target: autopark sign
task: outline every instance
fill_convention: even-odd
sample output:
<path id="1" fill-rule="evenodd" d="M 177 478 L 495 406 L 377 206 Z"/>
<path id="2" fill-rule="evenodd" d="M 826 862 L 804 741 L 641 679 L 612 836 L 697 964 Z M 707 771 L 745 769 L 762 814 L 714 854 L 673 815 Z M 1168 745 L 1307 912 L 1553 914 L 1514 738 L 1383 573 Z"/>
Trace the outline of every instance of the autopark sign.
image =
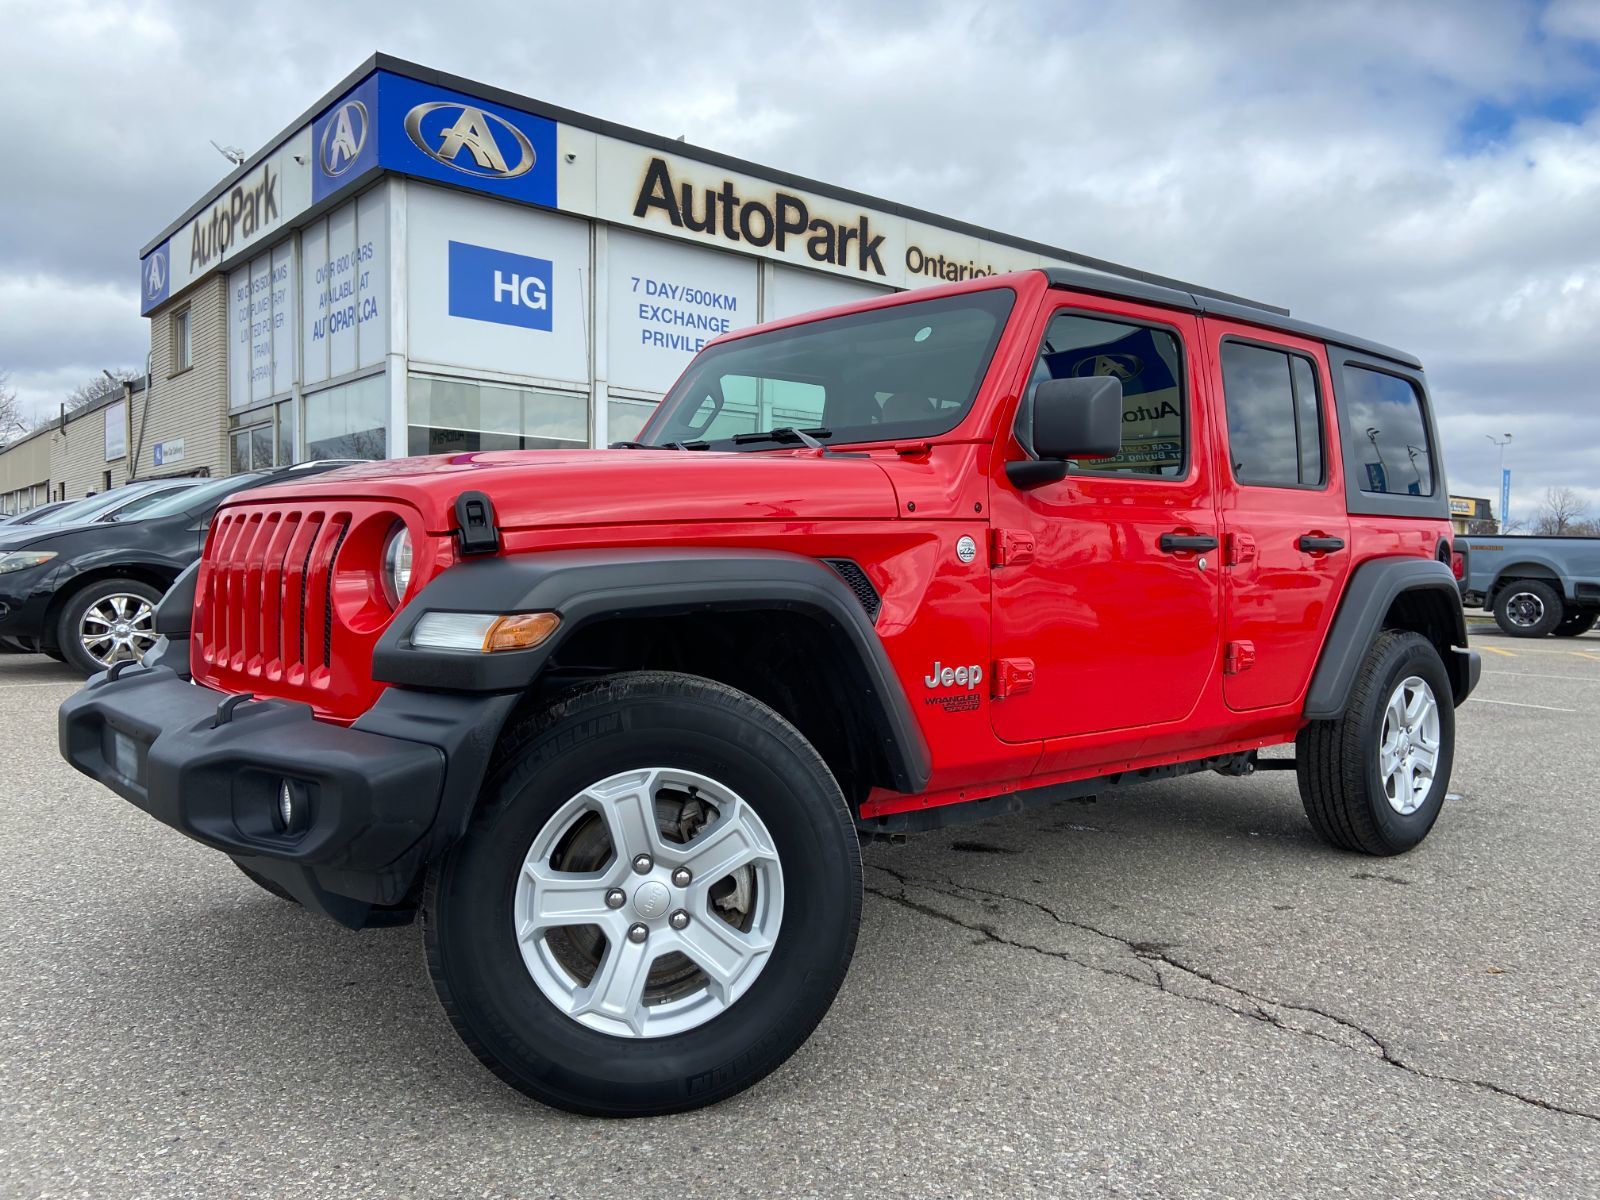
<path id="1" fill-rule="evenodd" d="M 311 204 L 310 127 L 301 129 L 273 152 L 253 164 L 169 238 L 146 255 L 141 263 L 141 313 L 148 314 L 202 275 L 284 229 Z"/>

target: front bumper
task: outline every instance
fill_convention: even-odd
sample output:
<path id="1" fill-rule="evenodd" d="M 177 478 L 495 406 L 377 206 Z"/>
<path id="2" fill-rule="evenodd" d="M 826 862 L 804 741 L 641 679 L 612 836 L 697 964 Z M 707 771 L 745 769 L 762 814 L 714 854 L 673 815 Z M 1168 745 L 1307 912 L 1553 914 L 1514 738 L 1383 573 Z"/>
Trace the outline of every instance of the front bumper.
<path id="1" fill-rule="evenodd" d="M 15 581 L 9 576 L 0 576 L 0 636 L 34 639 L 43 638 L 45 620 L 48 610 L 49 594 L 29 585 L 28 580 Z M 28 575 L 32 572 L 17 572 L 16 575 Z"/>
<path id="2" fill-rule="evenodd" d="M 189 682 L 167 666 L 157 665 L 98 675 L 60 708 L 60 750 L 69 763 L 165 824 L 277 881 L 308 907 L 355 927 L 368 922 L 372 907 L 404 903 L 439 840 L 430 836 L 444 797 L 477 792 L 484 758 L 470 749 L 482 739 L 480 727 L 498 714 L 483 711 L 499 697 L 471 698 L 403 694 L 362 718 L 379 729 L 337 726 L 315 720 L 308 705 L 233 697 Z M 276 813 L 282 781 L 290 780 L 310 812 L 292 831 L 283 829 Z M 396 727 L 429 739 L 393 736 Z"/>

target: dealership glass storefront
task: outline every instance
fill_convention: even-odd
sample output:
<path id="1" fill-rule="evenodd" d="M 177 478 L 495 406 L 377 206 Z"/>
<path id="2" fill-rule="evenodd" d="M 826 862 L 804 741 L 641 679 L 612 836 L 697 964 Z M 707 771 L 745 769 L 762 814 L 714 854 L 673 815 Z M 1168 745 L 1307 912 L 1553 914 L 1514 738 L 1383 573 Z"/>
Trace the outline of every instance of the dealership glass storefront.
<path id="1" fill-rule="evenodd" d="M 801 186 L 759 168 L 480 89 L 378 57 L 176 223 L 141 255 L 142 311 L 153 319 L 152 338 L 168 337 L 206 278 L 224 277 L 223 362 L 198 363 L 227 381 L 221 468 L 239 471 L 303 460 L 586 446 L 633 437 L 695 353 L 709 341 L 755 323 L 911 287 L 1061 261 L 1038 249 L 818 184 Z M 810 410 L 803 397 L 772 397 L 770 403 L 801 423 Z M 216 355 L 212 340 L 196 353 Z"/>
<path id="2" fill-rule="evenodd" d="M 409 381 L 409 424 L 408 453 L 415 455 L 477 451 L 584 447 L 588 442 L 588 396 L 576 393 L 559 393 L 476 381 L 413 375 Z"/>

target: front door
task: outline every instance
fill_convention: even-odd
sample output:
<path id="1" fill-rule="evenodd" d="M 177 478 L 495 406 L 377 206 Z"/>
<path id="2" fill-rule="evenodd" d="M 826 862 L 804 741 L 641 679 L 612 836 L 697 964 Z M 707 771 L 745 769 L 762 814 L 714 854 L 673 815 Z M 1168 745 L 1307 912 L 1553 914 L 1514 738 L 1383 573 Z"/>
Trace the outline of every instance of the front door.
<path id="1" fill-rule="evenodd" d="M 1108 299 L 1078 297 L 1041 318 L 1031 377 L 1017 382 L 1022 392 L 1014 434 L 997 438 L 991 508 L 996 564 L 992 570 L 994 690 L 1006 694 L 991 705 L 993 727 L 1001 740 L 1019 742 L 1119 730 L 1140 734 L 1150 726 L 1183 720 L 1195 707 L 1216 672 L 1220 631 L 1218 529 L 1205 407 L 1199 400 L 1204 377 L 1193 353 L 1199 325 L 1193 316 Z M 1110 374 L 1122 379 L 1124 442 L 1117 458 L 1073 463 L 1065 480 L 1028 489 L 1013 486 L 999 465 L 1030 453 L 1031 385 L 1044 378 Z"/>
<path id="2" fill-rule="evenodd" d="M 1236 712 L 1296 702 L 1307 685 L 1349 569 L 1349 527 L 1339 455 L 1328 452 L 1337 443 L 1324 350 L 1318 343 L 1209 318 L 1203 322 L 1213 368 L 1212 392 L 1221 397 L 1226 427 L 1218 430 L 1218 467 L 1225 458 L 1232 483 L 1223 489 L 1222 515 L 1225 538 L 1225 702 Z"/>

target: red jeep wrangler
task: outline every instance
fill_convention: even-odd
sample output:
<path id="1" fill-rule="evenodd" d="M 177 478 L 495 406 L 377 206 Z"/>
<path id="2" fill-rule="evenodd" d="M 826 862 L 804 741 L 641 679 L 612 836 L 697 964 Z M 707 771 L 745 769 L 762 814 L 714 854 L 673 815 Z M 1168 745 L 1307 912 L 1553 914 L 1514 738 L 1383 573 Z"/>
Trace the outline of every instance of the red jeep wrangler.
<path id="1" fill-rule="evenodd" d="M 1336 847 L 1390 855 L 1416 846 L 1438 817 L 1451 775 L 1455 710 L 1477 682 L 1448 550 L 1447 494 L 1420 364 L 1411 356 L 1204 290 L 1052 269 L 916 291 L 741 331 L 702 351 L 636 440 L 602 451 L 480 453 L 376 463 L 231 499 L 213 521 L 203 559 L 160 606 L 156 652 L 97 677 L 61 709 L 61 751 L 73 765 L 179 831 L 230 856 L 260 886 L 353 927 L 423 918 L 427 962 L 444 1008 L 471 1049 L 509 1084 L 549 1104 L 600 1115 L 663 1113 L 719 1101 L 770 1073 L 807 1038 L 829 1006 L 852 958 L 862 902 L 861 835 L 922 829 L 1183 772 L 1293 765 L 1312 828 Z M 1259 748 L 1290 742 L 1296 758 L 1256 761 Z"/>

